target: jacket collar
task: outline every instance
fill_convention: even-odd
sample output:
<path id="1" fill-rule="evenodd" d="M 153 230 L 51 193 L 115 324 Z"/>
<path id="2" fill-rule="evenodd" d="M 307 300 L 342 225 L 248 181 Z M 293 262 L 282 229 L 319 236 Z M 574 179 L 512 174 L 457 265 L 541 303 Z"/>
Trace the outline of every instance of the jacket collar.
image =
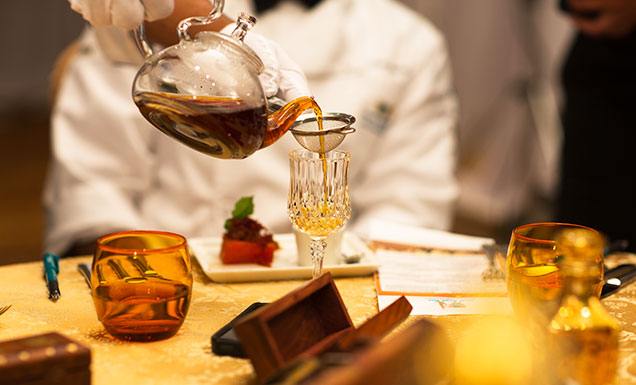
<path id="1" fill-rule="evenodd" d="M 350 11 L 352 0 L 325 0 L 312 9 L 308 9 L 294 2 L 283 2 L 274 9 L 260 17 L 255 27 L 255 31 L 278 43 L 282 48 L 303 70 L 309 76 L 324 73 L 326 69 L 333 67 L 343 55 L 350 38 L 346 32 L 347 21 Z"/>

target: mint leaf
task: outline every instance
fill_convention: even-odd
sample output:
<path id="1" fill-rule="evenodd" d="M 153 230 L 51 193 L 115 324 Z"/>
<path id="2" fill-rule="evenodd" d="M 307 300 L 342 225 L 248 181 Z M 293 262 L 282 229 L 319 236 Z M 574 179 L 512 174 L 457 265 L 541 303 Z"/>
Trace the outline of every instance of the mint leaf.
<path id="1" fill-rule="evenodd" d="M 254 210 L 253 197 L 251 196 L 247 196 L 239 199 L 235 204 L 234 208 L 232 212 L 232 217 L 226 220 L 224 224 L 224 228 L 229 232 L 232 226 L 232 219 L 242 219 L 247 217 L 252 214 Z"/>
<path id="2" fill-rule="evenodd" d="M 235 204 L 234 209 L 232 212 L 232 217 L 236 219 L 240 219 L 245 218 L 252 214 L 254 210 L 253 197 L 249 196 L 250 197 L 243 197 L 238 200 Z"/>

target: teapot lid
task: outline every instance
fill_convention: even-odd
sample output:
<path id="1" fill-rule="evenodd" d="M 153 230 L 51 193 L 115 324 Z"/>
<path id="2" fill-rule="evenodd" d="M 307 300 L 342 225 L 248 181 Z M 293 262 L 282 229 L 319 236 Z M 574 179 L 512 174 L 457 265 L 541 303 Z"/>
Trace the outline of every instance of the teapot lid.
<path id="1" fill-rule="evenodd" d="M 220 17 L 224 6 L 224 0 L 214 0 L 215 7 L 209 15 L 205 16 L 196 16 L 187 18 L 180 21 L 177 28 L 177 32 L 180 42 L 199 42 L 206 39 L 208 43 L 216 39 L 220 39 L 220 45 L 224 46 L 231 52 L 242 55 L 242 62 L 246 63 L 259 74 L 264 70 L 264 65 L 262 61 L 258 56 L 243 40 L 248 31 L 253 27 L 257 18 L 242 12 L 236 22 L 236 26 L 230 35 L 221 32 L 201 31 L 193 38 L 188 31 L 191 26 L 208 24 Z M 138 49 L 147 59 L 155 54 L 154 53 L 151 45 L 146 39 L 144 26 L 143 24 L 134 31 L 133 36 Z"/>
<path id="2" fill-rule="evenodd" d="M 247 32 L 253 27 L 256 22 L 256 18 L 243 12 L 238 17 L 235 28 L 231 34 L 231 39 L 228 39 L 226 34 L 221 34 L 223 38 L 228 40 L 232 43 L 239 45 L 243 49 L 245 56 L 245 60 L 253 66 L 259 74 L 264 70 L 264 64 L 257 54 L 244 42 L 244 38 Z"/>
<path id="3" fill-rule="evenodd" d="M 193 25 L 207 24 L 219 16 L 215 13 L 205 17 L 192 17 L 182 20 L 179 24 L 177 30 L 180 41 L 211 41 L 210 38 L 215 39 L 221 39 L 220 45 L 224 45 L 230 51 L 244 56 L 241 60 L 249 65 L 259 74 L 264 70 L 264 65 L 262 61 L 258 56 L 243 40 L 249 30 L 253 27 L 256 22 L 256 18 L 245 13 L 241 13 L 236 22 L 236 25 L 230 36 L 222 32 L 200 31 L 193 39 L 187 30 Z"/>

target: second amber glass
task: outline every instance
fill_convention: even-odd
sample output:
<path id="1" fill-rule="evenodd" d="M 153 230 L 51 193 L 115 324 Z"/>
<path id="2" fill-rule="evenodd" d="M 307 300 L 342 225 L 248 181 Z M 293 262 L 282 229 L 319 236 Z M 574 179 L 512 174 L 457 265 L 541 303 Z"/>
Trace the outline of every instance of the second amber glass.
<path id="1" fill-rule="evenodd" d="M 192 279 L 190 259 L 185 238 L 178 234 L 155 231 L 126 231 L 106 235 L 98 239 L 92 267 L 92 293 L 98 318 L 110 334 L 121 339 L 135 341 L 151 341 L 170 337 L 178 331 L 184 320 L 191 300 Z"/>
<path id="2" fill-rule="evenodd" d="M 515 313 L 524 321 L 528 321 L 543 328 L 552 317 L 558 308 L 562 287 L 562 279 L 559 272 L 558 262 L 561 255 L 556 240 L 564 229 L 578 228 L 597 233 L 594 229 L 578 225 L 546 222 L 523 225 L 513 230 L 510 241 L 506 263 L 508 290 L 509 296 Z M 600 271 L 595 290 L 598 296 L 602 287 L 603 260 L 601 254 L 596 259 Z"/>

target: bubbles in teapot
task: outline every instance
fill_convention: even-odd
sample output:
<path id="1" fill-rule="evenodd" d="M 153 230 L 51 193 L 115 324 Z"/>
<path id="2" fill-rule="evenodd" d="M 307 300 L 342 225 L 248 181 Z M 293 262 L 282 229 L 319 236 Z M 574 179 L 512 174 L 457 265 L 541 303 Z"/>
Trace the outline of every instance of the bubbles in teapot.
<path id="1" fill-rule="evenodd" d="M 161 131 L 196 150 L 214 157 L 226 159 L 241 159 L 250 155 L 261 147 L 266 133 L 267 117 L 265 105 L 256 107 L 249 105 L 238 98 L 183 95 L 159 92 L 142 92 L 134 95 L 134 101 L 145 118 Z"/>

